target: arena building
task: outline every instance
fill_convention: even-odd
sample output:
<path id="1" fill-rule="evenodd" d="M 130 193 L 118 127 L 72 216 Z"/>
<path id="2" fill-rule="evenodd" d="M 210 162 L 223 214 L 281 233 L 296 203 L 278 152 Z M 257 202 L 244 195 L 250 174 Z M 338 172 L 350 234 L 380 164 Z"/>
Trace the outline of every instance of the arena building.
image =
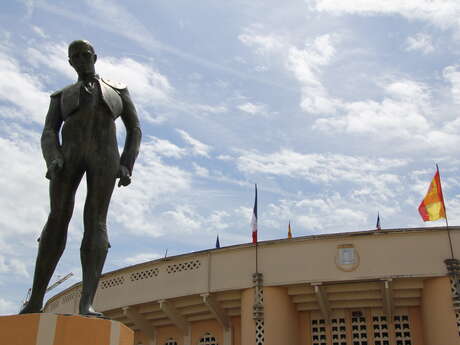
<path id="1" fill-rule="evenodd" d="M 460 252 L 460 227 L 426 228 L 399 229 L 330 234 L 260 242 L 257 247 L 253 244 L 244 244 L 174 256 L 123 268 L 103 275 L 96 295 L 95 306 L 107 316 L 123 323 L 135 331 L 135 345 L 395 345 L 460 345 L 460 318 L 458 273 Z M 76 284 L 50 299 L 45 306 L 45 312 L 77 314 L 81 285 Z"/>

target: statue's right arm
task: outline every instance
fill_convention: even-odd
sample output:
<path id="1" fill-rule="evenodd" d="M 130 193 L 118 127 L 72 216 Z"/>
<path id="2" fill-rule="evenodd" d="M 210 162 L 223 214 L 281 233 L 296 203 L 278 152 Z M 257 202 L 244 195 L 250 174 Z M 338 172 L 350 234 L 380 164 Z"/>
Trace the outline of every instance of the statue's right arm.
<path id="1" fill-rule="evenodd" d="M 42 151 L 47 167 L 46 178 L 53 180 L 57 172 L 63 167 L 64 161 L 60 148 L 59 136 L 59 132 L 63 121 L 62 120 L 60 102 L 60 94 L 56 95 L 52 95 L 48 112 L 46 116 L 45 123 L 41 138 L 41 145 Z"/>

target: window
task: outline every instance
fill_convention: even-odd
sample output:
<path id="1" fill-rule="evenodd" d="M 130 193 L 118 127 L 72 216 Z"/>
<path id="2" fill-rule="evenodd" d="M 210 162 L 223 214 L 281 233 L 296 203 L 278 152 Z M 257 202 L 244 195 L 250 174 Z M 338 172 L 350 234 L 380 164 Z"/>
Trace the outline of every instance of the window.
<path id="1" fill-rule="evenodd" d="M 326 327 L 327 325 L 325 320 L 323 319 L 313 319 L 311 322 L 312 345 L 327 345 L 326 332 Z"/>
<path id="2" fill-rule="evenodd" d="M 208 332 L 203 335 L 203 336 L 200 340 L 198 344 L 201 345 L 218 345 L 218 344 L 215 338 L 211 333 Z"/>
<path id="3" fill-rule="evenodd" d="M 176 341 L 172 338 L 170 338 L 166 341 L 165 345 L 178 345 Z"/>
<path id="4" fill-rule="evenodd" d="M 455 313 L 456 317 L 456 321 L 459 337 L 460 335 L 460 311 L 456 311 Z"/>
<path id="5" fill-rule="evenodd" d="M 365 317 L 363 316 L 361 312 L 352 312 L 352 318 L 351 322 L 352 328 L 352 345 L 368 345 L 367 329 L 367 325 Z"/>
<path id="6" fill-rule="evenodd" d="M 396 345 L 412 345 L 411 338 L 410 328 L 409 317 L 408 315 L 395 315 L 394 317 L 395 337 L 396 341 Z"/>
<path id="7" fill-rule="evenodd" d="M 374 339 L 374 345 L 389 345 L 389 334 L 388 321 L 386 316 L 382 315 L 374 315 L 372 318 L 372 323 Z"/>
<path id="8" fill-rule="evenodd" d="M 332 319 L 331 320 L 331 329 L 332 341 L 332 345 L 347 345 L 346 338 L 346 325 L 345 318 L 334 318 Z"/>

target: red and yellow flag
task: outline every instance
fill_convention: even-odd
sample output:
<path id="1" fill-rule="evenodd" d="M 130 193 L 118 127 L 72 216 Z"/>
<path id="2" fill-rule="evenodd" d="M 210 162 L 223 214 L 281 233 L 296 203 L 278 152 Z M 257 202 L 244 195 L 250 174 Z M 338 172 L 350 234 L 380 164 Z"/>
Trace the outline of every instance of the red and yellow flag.
<path id="1" fill-rule="evenodd" d="M 439 170 L 437 170 L 427 192 L 418 209 L 421 216 L 424 221 L 432 221 L 437 220 L 442 218 L 446 218 L 446 214 L 445 207 L 440 179 Z"/>
<path id="2" fill-rule="evenodd" d="M 292 234 L 290 222 L 289 220 L 288 229 L 288 239 L 291 239 L 292 238 Z"/>

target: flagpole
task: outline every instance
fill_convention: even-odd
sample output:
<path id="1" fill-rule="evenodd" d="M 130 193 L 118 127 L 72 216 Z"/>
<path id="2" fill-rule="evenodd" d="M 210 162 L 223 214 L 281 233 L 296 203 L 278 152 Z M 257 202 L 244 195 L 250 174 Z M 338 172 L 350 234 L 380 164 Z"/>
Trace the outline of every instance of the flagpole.
<path id="1" fill-rule="evenodd" d="M 454 259 L 454 255 L 452 241 L 449 227 L 448 223 L 447 212 L 442 191 L 442 186 L 441 188 L 441 192 L 442 204 L 444 208 L 445 217 L 446 227 L 447 232 L 449 241 L 451 256 L 452 259 Z M 441 181 L 440 176 L 438 164 L 436 162 L 436 166 L 437 172 L 439 176 L 439 181 Z"/>
<path id="2" fill-rule="evenodd" d="M 255 250 L 256 248 L 256 274 L 260 273 L 258 271 L 258 241 L 256 241 L 255 248 L 256 246 Z"/>
<path id="3" fill-rule="evenodd" d="M 255 259 L 256 273 L 258 273 L 258 229 L 257 202 L 257 184 L 255 184 L 255 195 L 253 212 L 251 224 L 252 228 L 252 240 L 255 245 L 255 254 L 256 258 Z"/>
<path id="4" fill-rule="evenodd" d="M 258 274 L 259 273 L 258 268 L 258 224 L 257 203 L 258 203 L 257 196 L 257 184 L 255 184 L 255 201 L 256 217 L 257 227 L 256 231 L 257 236 L 256 241 L 256 274 Z"/>

